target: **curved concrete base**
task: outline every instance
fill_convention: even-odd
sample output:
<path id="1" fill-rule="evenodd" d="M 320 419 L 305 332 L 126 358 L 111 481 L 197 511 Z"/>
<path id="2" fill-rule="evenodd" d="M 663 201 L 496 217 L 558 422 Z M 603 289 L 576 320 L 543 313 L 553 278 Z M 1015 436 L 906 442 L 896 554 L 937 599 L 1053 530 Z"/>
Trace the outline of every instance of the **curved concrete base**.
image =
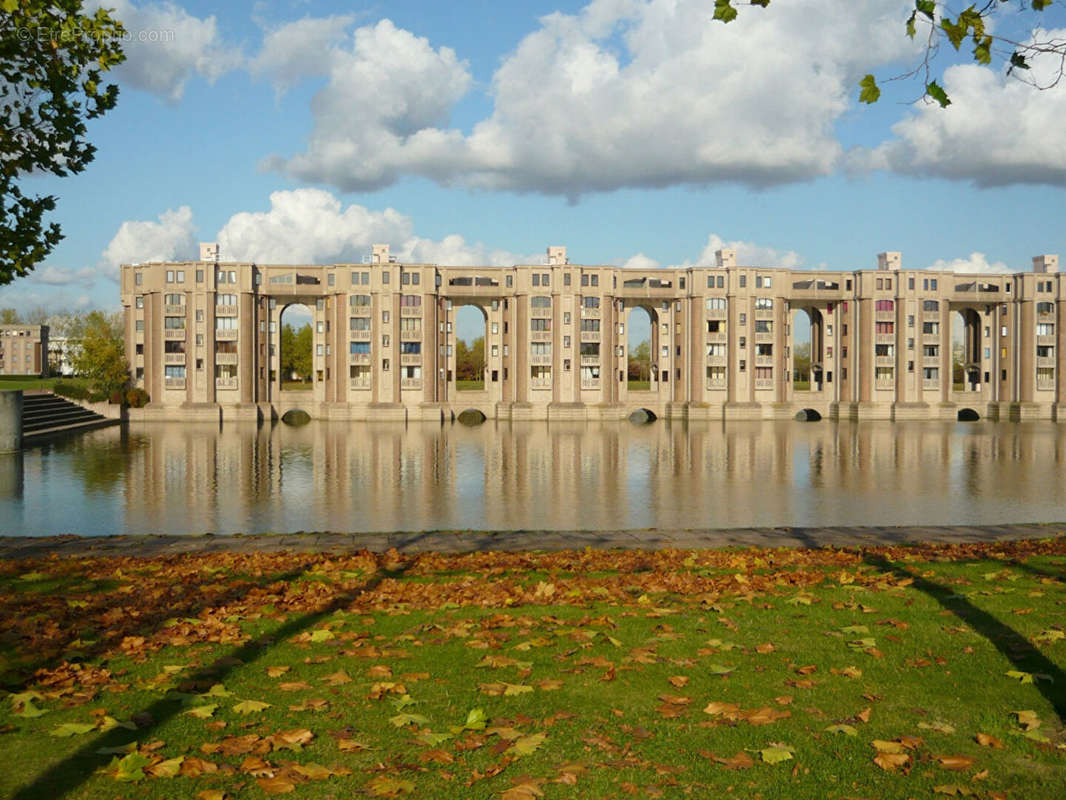
<path id="1" fill-rule="evenodd" d="M 18 452 L 22 446 L 22 420 L 23 392 L 20 390 L 0 392 L 0 453 Z"/>

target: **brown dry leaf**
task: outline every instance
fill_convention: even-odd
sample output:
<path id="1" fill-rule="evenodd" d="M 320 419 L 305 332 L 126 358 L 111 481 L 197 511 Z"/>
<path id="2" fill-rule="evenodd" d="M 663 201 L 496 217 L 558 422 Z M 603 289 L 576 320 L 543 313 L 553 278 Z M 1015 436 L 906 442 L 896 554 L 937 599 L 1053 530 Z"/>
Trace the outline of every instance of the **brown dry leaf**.
<path id="1" fill-rule="evenodd" d="M 768 654 L 774 652 L 775 648 L 772 643 L 767 642 L 762 644 L 756 645 L 755 649 L 757 653 L 762 654 Z"/>
<path id="2" fill-rule="evenodd" d="M 731 757 L 714 757 L 715 761 L 724 767 L 731 770 L 743 770 L 748 769 L 754 766 L 754 761 L 744 751 L 740 751 Z"/>
<path id="3" fill-rule="evenodd" d="M 377 797 L 396 798 L 402 795 L 409 794 L 414 790 L 415 786 L 412 781 L 388 775 L 381 774 L 376 776 L 366 784 L 365 789 L 370 795 Z"/>
<path id="4" fill-rule="evenodd" d="M 338 749 L 342 752 L 357 752 L 369 749 L 369 746 L 364 743 L 351 739 L 344 738 L 346 739 L 338 739 L 337 742 Z"/>
<path id="5" fill-rule="evenodd" d="M 969 768 L 976 762 L 973 757 L 958 755 L 940 755 L 936 757 L 942 768 L 954 771 L 961 771 Z"/>
<path id="6" fill-rule="evenodd" d="M 285 682 L 279 683 L 277 688 L 282 691 L 289 692 L 309 690 L 313 687 L 304 681 L 294 681 L 292 682 Z"/>
<path id="7" fill-rule="evenodd" d="M 879 753 L 896 754 L 904 753 L 905 749 L 904 745 L 898 741 L 892 740 L 874 740 L 870 743 Z"/>
<path id="8" fill-rule="evenodd" d="M 323 680 L 329 685 L 335 686 L 349 683 L 353 680 L 344 670 L 340 670 L 325 677 Z"/>
<path id="9" fill-rule="evenodd" d="M 553 691 L 561 689 L 563 685 L 563 681 L 558 679 L 544 679 L 537 683 L 538 688 L 544 691 Z"/>
<path id="10" fill-rule="evenodd" d="M 872 713 L 872 708 L 868 707 L 857 714 L 855 716 L 856 719 L 864 723 L 868 723 Z"/>
<path id="11" fill-rule="evenodd" d="M 369 667 L 367 671 L 368 676 L 372 679 L 384 679 L 391 678 L 393 674 L 391 667 L 383 664 L 380 664 Z"/>
<path id="12" fill-rule="evenodd" d="M 442 765 L 450 764 L 454 762 L 454 757 L 446 750 L 439 748 L 423 751 L 417 756 L 422 763 L 434 763 Z"/>
<path id="13" fill-rule="evenodd" d="M 257 779 L 257 783 L 263 791 L 269 794 L 284 794 L 289 793 L 295 790 L 295 784 L 286 778 L 280 777 L 261 778 Z"/>
<path id="14" fill-rule="evenodd" d="M 817 665 L 805 665 L 794 669 L 795 673 L 802 675 L 809 675 L 817 671 Z"/>
<path id="15" fill-rule="evenodd" d="M 543 783 L 543 779 L 535 779 L 527 776 L 523 776 L 514 779 L 514 785 L 510 788 L 502 792 L 500 796 L 501 800 L 533 800 L 544 796 L 543 792 L 540 788 L 540 784 Z"/>
<path id="16" fill-rule="evenodd" d="M 195 778 L 205 774 L 210 774 L 218 772 L 218 768 L 215 763 L 193 756 L 187 756 L 182 763 L 180 770 L 180 774 L 186 777 Z"/>
<path id="17" fill-rule="evenodd" d="M 740 706 L 734 703 L 728 703 L 716 701 L 712 701 L 703 709 L 704 713 L 711 715 L 725 715 L 731 717 L 739 712 Z"/>
<path id="18" fill-rule="evenodd" d="M 1040 727 L 1041 723 L 1035 711 L 1028 710 L 1010 712 L 1016 717 L 1018 723 L 1027 731 L 1036 729 Z"/>
<path id="19" fill-rule="evenodd" d="M 269 778 L 274 777 L 276 768 L 268 762 L 257 756 L 247 756 L 241 764 L 238 769 L 243 772 L 257 778 Z"/>
<path id="20" fill-rule="evenodd" d="M 671 676 L 668 680 L 670 684 L 679 689 L 683 688 L 689 683 L 690 678 L 687 676 L 676 675 L 678 676 Z"/>
<path id="21" fill-rule="evenodd" d="M 306 764 L 291 764 L 288 769 L 307 780 L 325 780 L 335 774 L 350 774 L 350 770 L 343 768 L 339 772 L 316 763 L 308 763 Z"/>
<path id="22" fill-rule="evenodd" d="M 790 695 L 782 695 L 773 698 L 776 703 L 780 705 L 788 705 L 792 704 L 794 698 Z"/>
<path id="23" fill-rule="evenodd" d="M 751 725 L 755 726 L 768 724 L 781 719 L 788 718 L 792 715 L 790 711 L 778 711 L 768 707 L 763 707 L 758 709 L 746 712 L 743 716 Z"/>
<path id="24" fill-rule="evenodd" d="M 211 789 L 212 790 L 203 790 L 197 793 L 196 797 L 200 800 L 225 800 L 225 795 L 224 791 Z"/>
<path id="25" fill-rule="evenodd" d="M 287 665 L 279 665 L 267 667 L 266 672 L 270 678 L 277 678 L 289 671 L 291 667 Z"/>
<path id="26" fill-rule="evenodd" d="M 1004 745 L 1002 741 L 991 735 L 980 732 L 976 734 L 975 739 L 978 744 L 982 746 L 991 747 L 995 749 L 1003 749 Z"/>
<path id="27" fill-rule="evenodd" d="M 270 742 L 273 750 L 287 749 L 299 751 L 314 738 L 313 732 L 305 728 L 301 728 L 280 732 L 271 736 L 267 737 L 266 741 Z"/>
<path id="28" fill-rule="evenodd" d="M 904 753 L 898 753 L 880 752 L 874 759 L 874 763 L 886 771 L 894 771 L 899 768 L 907 766 L 910 761 L 910 756 Z"/>

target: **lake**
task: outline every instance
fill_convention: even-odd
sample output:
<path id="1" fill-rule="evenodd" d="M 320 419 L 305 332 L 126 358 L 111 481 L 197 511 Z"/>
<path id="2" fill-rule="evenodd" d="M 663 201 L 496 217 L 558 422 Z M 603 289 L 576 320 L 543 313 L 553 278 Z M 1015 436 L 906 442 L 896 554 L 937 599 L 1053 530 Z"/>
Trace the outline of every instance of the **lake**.
<path id="1" fill-rule="evenodd" d="M 7 535 L 236 532 L 588 529 L 944 524 L 1060 521 L 1066 519 L 1066 427 L 1050 423 L 833 422 L 676 423 L 487 423 L 479 427 L 316 422 L 297 428 L 284 425 L 159 423 L 107 428 L 26 449 L 21 455 L 0 456 L 0 533 Z"/>

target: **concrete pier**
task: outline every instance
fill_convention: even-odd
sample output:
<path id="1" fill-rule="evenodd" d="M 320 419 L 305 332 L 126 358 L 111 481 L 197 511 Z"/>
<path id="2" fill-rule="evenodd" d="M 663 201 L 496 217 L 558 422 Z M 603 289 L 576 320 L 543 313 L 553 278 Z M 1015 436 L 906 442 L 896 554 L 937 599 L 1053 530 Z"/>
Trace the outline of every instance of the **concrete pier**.
<path id="1" fill-rule="evenodd" d="M 22 448 L 22 416 L 23 394 L 21 390 L 0 392 L 0 454 L 17 452 Z"/>

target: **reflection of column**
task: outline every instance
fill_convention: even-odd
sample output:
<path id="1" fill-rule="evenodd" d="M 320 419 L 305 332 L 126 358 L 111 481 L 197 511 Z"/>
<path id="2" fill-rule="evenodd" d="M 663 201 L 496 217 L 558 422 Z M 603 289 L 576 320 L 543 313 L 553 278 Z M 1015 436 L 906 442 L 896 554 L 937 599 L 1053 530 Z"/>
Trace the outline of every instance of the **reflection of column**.
<path id="1" fill-rule="evenodd" d="M 9 453 L 0 454 L 0 498 L 22 499 L 24 490 L 24 467 L 22 450 Z"/>

